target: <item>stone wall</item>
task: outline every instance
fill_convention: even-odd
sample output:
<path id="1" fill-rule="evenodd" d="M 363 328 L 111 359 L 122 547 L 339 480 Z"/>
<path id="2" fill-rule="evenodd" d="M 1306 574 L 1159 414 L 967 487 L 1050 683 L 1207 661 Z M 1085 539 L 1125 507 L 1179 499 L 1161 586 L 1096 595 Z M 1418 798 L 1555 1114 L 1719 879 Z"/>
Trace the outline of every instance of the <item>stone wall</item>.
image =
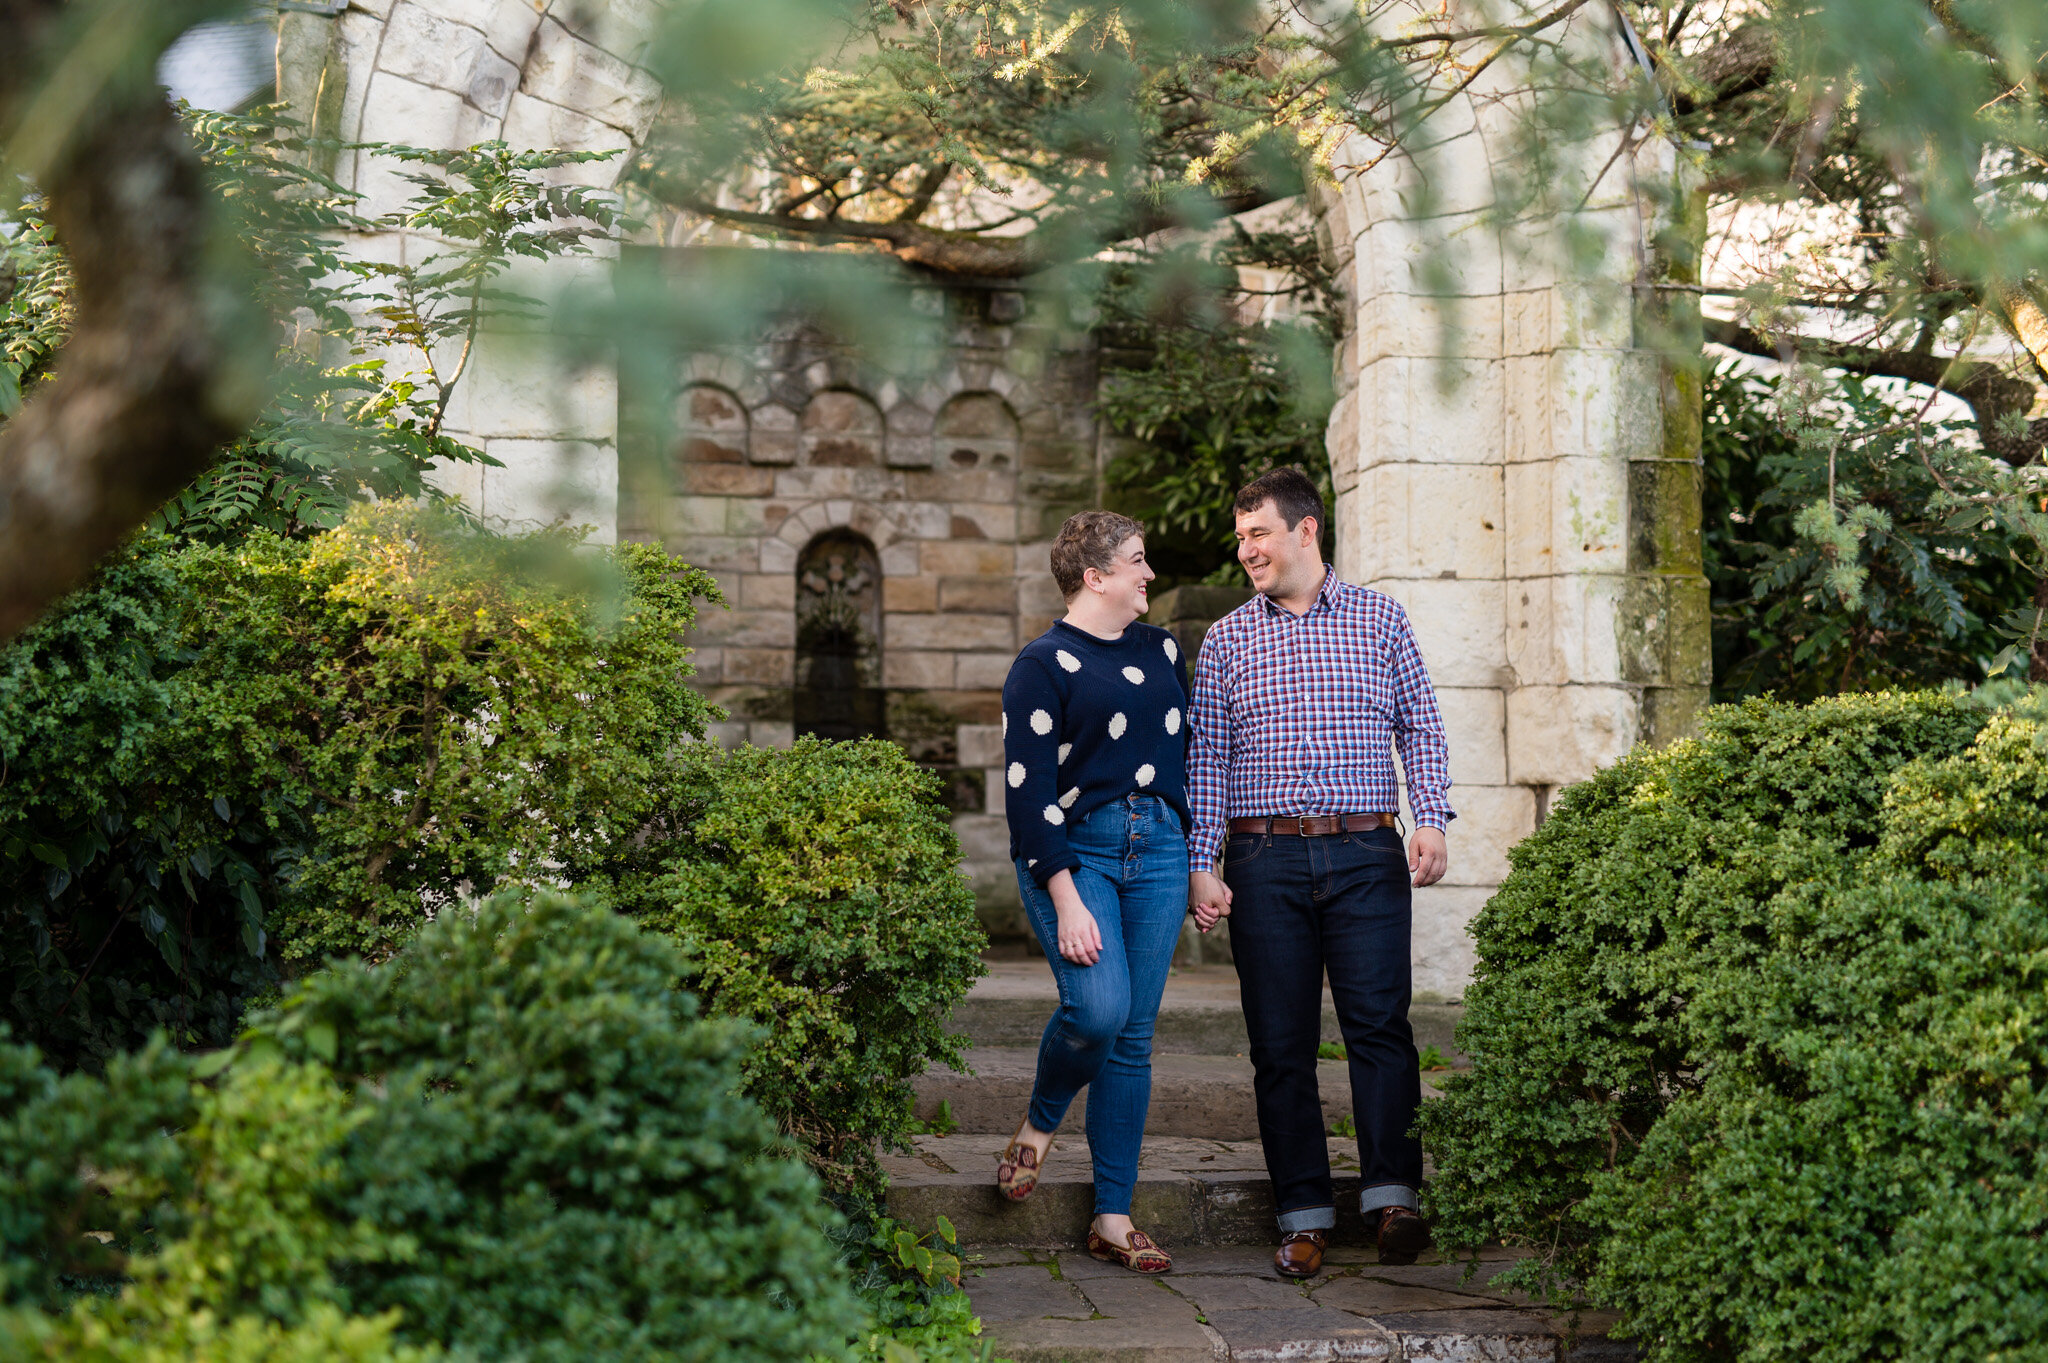
<path id="1" fill-rule="evenodd" d="M 986 926 L 1002 936 L 1024 931 L 1002 812 L 1000 690 L 1016 650 L 1064 610 L 1047 566 L 1050 539 L 1066 516 L 1096 503 L 1104 451 L 1095 416 L 1099 353 L 1094 332 L 1069 318 L 1061 293 L 968 285 L 914 287 L 913 306 L 928 319 L 924 348 L 897 370 L 884 369 L 812 328 L 793 325 L 744 354 L 696 356 L 676 378 L 674 442 L 665 455 L 673 494 L 646 505 L 621 501 L 621 534 L 655 540 L 717 577 L 730 608 L 707 610 L 692 636 L 702 688 L 730 714 L 712 735 L 720 742 L 786 746 L 797 732 L 884 735 L 941 775 Z M 855 561 L 871 553 L 876 582 Z M 834 699 L 834 686 L 863 699 Z"/>

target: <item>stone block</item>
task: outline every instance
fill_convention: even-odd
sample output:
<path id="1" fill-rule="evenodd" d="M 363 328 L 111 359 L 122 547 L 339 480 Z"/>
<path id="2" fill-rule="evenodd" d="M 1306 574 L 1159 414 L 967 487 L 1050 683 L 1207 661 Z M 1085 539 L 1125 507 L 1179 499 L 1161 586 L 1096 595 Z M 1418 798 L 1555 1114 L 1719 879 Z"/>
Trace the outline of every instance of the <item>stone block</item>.
<path id="1" fill-rule="evenodd" d="M 609 440 L 616 434 L 618 403 L 617 377 L 604 366 L 574 367 L 563 362 L 544 339 L 493 333 L 480 334 L 467 370 L 451 396 L 447 423 L 486 438 L 573 438 Z M 553 291 L 546 271 L 542 271 L 539 293 Z"/>
<path id="2" fill-rule="evenodd" d="M 705 736 L 706 741 L 726 749 L 737 748 L 748 741 L 749 725 L 743 722 L 721 721 L 707 724 Z"/>
<path id="3" fill-rule="evenodd" d="M 1702 465 L 1690 460 L 1660 459 L 1629 462 L 1627 469 L 1628 505 L 1628 566 L 1631 571 L 1699 574 L 1702 570 Z"/>
<path id="4" fill-rule="evenodd" d="M 795 609 L 795 580 L 790 574 L 744 574 L 738 584 L 737 603 L 743 607 L 757 609 Z"/>
<path id="5" fill-rule="evenodd" d="M 935 578 L 921 577 L 885 577 L 882 586 L 883 610 L 888 613 L 932 613 L 938 610 L 938 583 Z"/>
<path id="6" fill-rule="evenodd" d="M 939 579 L 939 608 L 941 612 L 958 613 L 1008 614 L 1015 612 L 1017 601 L 1017 584 L 1014 578 L 1005 576 L 946 576 Z"/>
<path id="7" fill-rule="evenodd" d="M 1450 774 L 1454 784 L 1453 805 L 1457 804 L 1457 791 L 1468 786 L 1498 786 L 1507 781 L 1504 697 L 1494 688 L 1439 688 L 1436 694 L 1445 727 L 1450 756 Z"/>
<path id="8" fill-rule="evenodd" d="M 556 524 L 594 526 L 590 543 L 611 543 L 615 540 L 618 493 L 616 453 L 611 447 L 580 441 L 494 439 L 484 442 L 485 451 L 503 465 L 484 470 L 484 517 L 490 524 L 507 529 L 530 529 Z"/>
<path id="9" fill-rule="evenodd" d="M 1361 373 L 1357 393 L 1362 420 L 1377 428 L 1370 448 L 1359 451 L 1361 468 L 1382 462 L 1453 463 L 1499 463 L 1504 457 L 1505 370 L 1503 361 L 1390 357 L 1367 365 Z"/>
<path id="10" fill-rule="evenodd" d="M 1384 293 L 1417 295 L 1454 294 L 1469 297 L 1498 296 L 1503 290 L 1503 259 L 1499 237 L 1477 213 L 1412 220 L 1403 215 L 1376 222 L 1358 237 L 1356 263 L 1362 296 Z"/>
<path id="11" fill-rule="evenodd" d="M 921 562 L 922 544 L 914 540 L 902 540 L 879 548 L 880 563 L 886 580 L 913 578 L 921 573 Z"/>
<path id="12" fill-rule="evenodd" d="M 889 614 L 884 616 L 884 636 L 888 650 L 903 648 L 944 650 L 965 649 L 999 650 L 1014 648 L 1015 626 L 1012 616 L 1004 615 L 943 614 L 939 615 Z"/>
<path id="13" fill-rule="evenodd" d="M 1430 579 L 1371 583 L 1405 606 L 1412 630 L 1432 682 L 1438 687 L 1499 687 L 1507 679 L 1504 629 L 1506 584 L 1500 582 Z"/>
<path id="14" fill-rule="evenodd" d="M 960 763 L 964 766 L 999 768 L 1004 766 L 1003 726 L 997 725 L 961 725 L 958 730 L 957 749 Z"/>
<path id="15" fill-rule="evenodd" d="M 1507 694 L 1506 707 L 1510 780 L 1527 785 L 1563 785 L 1582 780 L 1627 752 L 1637 742 L 1641 706 L 1633 689 L 1617 685 L 1573 685 L 1569 686 L 1523 686 Z"/>
<path id="16" fill-rule="evenodd" d="M 1362 300 L 1358 312 L 1357 362 L 1362 365 L 1387 357 L 1497 359 L 1503 354 L 1502 300 L 1494 297 L 1429 296 L 1385 292 Z"/>
<path id="17" fill-rule="evenodd" d="M 956 688 L 963 690 L 978 690 L 999 691 L 1004 683 L 1013 658 L 1009 652 L 994 653 L 961 653 L 956 655 Z"/>
<path id="18" fill-rule="evenodd" d="M 758 540 L 757 559 L 758 570 L 765 573 L 794 573 L 799 557 L 799 548 L 775 536 Z"/>
<path id="19" fill-rule="evenodd" d="M 729 464 L 684 464 L 680 470 L 679 491 L 690 494 L 750 498 L 768 497 L 774 493 L 774 475 L 771 471 Z"/>
<path id="20" fill-rule="evenodd" d="M 921 545 L 919 560 L 921 572 L 936 575 L 1008 577 L 1012 572 L 1013 553 L 1008 546 L 984 541 L 927 541 Z"/>
<path id="21" fill-rule="evenodd" d="M 580 151 L 615 151 L 623 153 L 631 149 L 631 137 L 585 114 L 520 93 L 513 95 L 505 118 L 504 139 L 514 150 L 558 149 Z M 552 183 L 610 188 L 623 170 L 623 156 L 607 160 L 571 164 L 543 173 L 542 178 Z"/>
<path id="22" fill-rule="evenodd" d="M 1709 588 L 1703 575 L 1646 574 L 1629 576 L 1620 596 L 1615 628 L 1623 680 L 1647 685 L 1708 686 L 1713 680 Z"/>
<path id="23" fill-rule="evenodd" d="M 636 136 L 647 127 L 660 103 L 660 88 L 651 76 L 579 37 L 551 18 L 540 25 L 525 59 L 521 88 L 541 100 L 583 113 L 625 133 Z"/>
<path id="24" fill-rule="evenodd" d="M 542 16 L 530 0 L 490 0 L 491 16 L 483 26 L 487 41 L 498 54 L 516 63 L 523 60 Z M 414 0 L 434 10 L 449 0 Z M 458 4 L 469 5 L 473 0 L 452 0 Z"/>
<path id="25" fill-rule="evenodd" d="M 1623 652 L 1617 628 L 1630 586 L 1629 578 L 1613 574 L 1585 574 L 1572 576 L 1524 579 L 1508 583 L 1506 599 L 1506 653 L 1517 683 L 1523 686 L 1580 683 L 1609 684 L 1625 680 Z"/>
<path id="26" fill-rule="evenodd" d="M 950 538 L 979 538 L 1001 541 L 1014 541 L 1016 532 L 1017 508 L 1007 503 L 956 502 L 947 507 Z"/>
<path id="27" fill-rule="evenodd" d="M 785 468 L 776 474 L 774 482 L 775 496 L 793 501 L 819 501 L 831 499 L 847 499 L 856 496 L 855 481 L 857 470 L 850 468 L 828 467 Z"/>
<path id="28" fill-rule="evenodd" d="M 1360 472 L 1356 490 L 1339 500 L 1338 516 L 1357 521 L 1357 570 L 1363 580 L 1376 582 L 1388 579 L 1499 579 L 1505 567 L 1504 470 L 1496 464 L 1379 464 Z"/>
<path id="29" fill-rule="evenodd" d="M 378 59 L 379 69 L 468 98 L 481 112 L 500 118 L 520 75 L 512 63 L 490 49 L 481 28 L 446 18 L 408 0 L 401 0 L 390 13 Z"/>
<path id="30" fill-rule="evenodd" d="M 737 648 L 793 649 L 795 645 L 795 624 L 793 611 L 731 609 L 726 611 L 709 613 L 699 619 L 692 632 L 692 638 L 725 645 L 729 650 Z"/>
<path id="31" fill-rule="evenodd" d="M 1556 454 L 1657 458 L 1662 452 L 1662 411 L 1659 403 L 1655 356 L 1646 352 L 1562 350 L 1551 357 L 1550 440 Z"/>
<path id="32" fill-rule="evenodd" d="M 1570 457 L 1510 466 L 1506 471 L 1506 573 L 1511 578 L 1622 571 L 1628 558 L 1629 465 L 1617 458 Z"/>
<path id="33" fill-rule="evenodd" d="M 883 651 L 883 685 L 889 688 L 920 689 L 944 689 L 952 684 L 954 671 L 952 655 L 948 652 L 915 652 L 893 643 Z"/>
<path id="34" fill-rule="evenodd" d="M 1476 964 L 1476 948 L 1467 927 L 1495 891 L 1491 885 L 1459 885 L 1440 882 L 1414 891 L 1411 934 L 1412 983 L 1418 997 L 1428 995 L 1446 1001 L 1461 1000 Z M 1448 842 L 1453 867 L 1462 854 L 1462 845 L 1457 839 L 1460 820 L 1455 822 Z"/>
<path id="35" fill-rule="evenodd" d="M 1454 886 L 1494 886 L 1504 880 L 1508 872 L 1507 849 L 1534 830 L 1536 822 L 1535 792 L 1527 785 L 1478 786 L 1457 785 L 1450 792 L 1450 801 L 1457 814 L 1446 835 L 1450 862 L 1442 884 Z"/>
<path id="36" fill-rule="evenodd" d="M 670 499 L 667 526 L 670 534 L 694 536 L 700 535 L 723 536 L 728 533 L 727 516 L 728 501 L 722 498 L 695 496 L 682 496 Z"/>
<path id="37" fill-rule="evenodd" d="M 691 683 L 698 687 L 715 686 L 723 680 L 723 650 L 715 647 L 693 647 L 691 661 L 696 671 Z"/>
<path id="38" fill-rule="evenodd" d="M 369 77 L 361 124 L 362 139 L 432 147 L 470 145 L 458 139 L 474 111 L 469 110 L 459 94 L 417 82 L 388 71 L 377 71 Z M 366 155 L 358 161 L 354 187 L 364 200 L 354 207 L 368 216 L 400 208 L 418 188 L 401 177 L 397 165 L 385 158 Z"/>
<path id="39" fill-rule="evenodd" d="M 1502 346 L 1504 355 L 1509 357 L 1532 356 L 1546 353 L 1555 347 L 1552 324 L 1554 290 L 1545 288 L 1510 292 L 1501 298 L 1503 327 Z"/>
<path id="40" fill-rule="evenodd" d="M 724 664 L 720 681 L 726 684 L 742 684 L 772 687 L 788 687 L 793 685 L 793 651 L 789 649 L 726 648 L 722 651 Z"/>
<path id="41" fill-rule="evenodd" d="M 754 538 L 720 535 L 678 535 L 669 538 L 669 550 L 693 566 L 720 573 L 734 573 L 775 570 L 764 558 L 766 543 Z M 794 560 L 792 556 L 788 570 L 794 568 Z"/>
<path id="42" fill-rule="evenodd" d="M 755 720 L 750 725 L 749 740 L 757 747 L 781 750 L 786 750 L 793 746 L 795 738 L 794 724 L 788 721 Z"/>
<path id="43" fill-rule="evenodd" d="M 1551 405 L 1553 398 L 1550 354 L 1512 356 L 1504 361 L 1503 455 L 1508 463 L 1545 460 L 1553 457 Z"/>

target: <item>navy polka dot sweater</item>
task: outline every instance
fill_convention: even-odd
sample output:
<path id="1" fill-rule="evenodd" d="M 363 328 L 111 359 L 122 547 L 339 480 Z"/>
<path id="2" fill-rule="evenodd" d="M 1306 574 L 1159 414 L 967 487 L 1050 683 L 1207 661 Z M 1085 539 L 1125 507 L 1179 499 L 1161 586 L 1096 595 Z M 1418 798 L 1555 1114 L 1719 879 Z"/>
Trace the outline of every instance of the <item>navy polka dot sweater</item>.
<path id="1" fill-rule="evenodd" d="M 1067 841 L 1066 824 L 1139 790 L 1160 797 L 1173 807 L 1187 827 L 1186 760 L 1188 688 L 1185 661 L 1174 638 L 1164 629 L 1134 622 L 1114 641 L 1104 640 L 1061 621 L 1022 650 L 1008 674 L 1003 693 L 1006 806 L 1013 857 L 1025 860 L 1030 874 L 1042 885 L 1061 870 L 1080 866 Z"/>

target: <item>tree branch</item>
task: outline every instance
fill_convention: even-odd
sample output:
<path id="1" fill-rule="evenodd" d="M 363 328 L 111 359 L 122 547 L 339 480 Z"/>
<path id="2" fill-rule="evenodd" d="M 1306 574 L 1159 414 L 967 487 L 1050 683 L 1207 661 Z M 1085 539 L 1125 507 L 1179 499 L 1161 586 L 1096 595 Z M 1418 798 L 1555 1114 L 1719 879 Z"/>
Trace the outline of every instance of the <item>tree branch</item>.
<path id="1" fill-rule="evenodd" d="M 207 195 L 199 163 L 162 94 L 149 83 L 102 101 L 45 175 L 50 217 L 76 272 L 72 336 L 55 357 L 54 375 L 0 432 L 0 642 L 16 636 L 57 599 L 81 583 L 100 559 L 200 471 L 253 414 L 255 394 L 238 403 L 224 402 L 221 375 L 238 311 L 205 278 Z M 9 128 L 20 126 L 37 73 L 38 40 L 58 31 L 58 0 L 0 0 L 0 30 L 16 45 L 12 60 L 0 61 L 0 112 Z"/>
<path id="2" fill-rule="evenodd" d="M 1702 112 L 1766 85 L 1775 73 L 1776 57 L 1775 41 L 1767 26 L 1753 23 L 1738 29 L 1717 45 L 1691 56 L 1680 76 L 1684 87 L 1672 93 L 1673 112 L 1680 117 Z M 1660 54 L 1660 62 L 1669 68 L 1668 56 Z"/>

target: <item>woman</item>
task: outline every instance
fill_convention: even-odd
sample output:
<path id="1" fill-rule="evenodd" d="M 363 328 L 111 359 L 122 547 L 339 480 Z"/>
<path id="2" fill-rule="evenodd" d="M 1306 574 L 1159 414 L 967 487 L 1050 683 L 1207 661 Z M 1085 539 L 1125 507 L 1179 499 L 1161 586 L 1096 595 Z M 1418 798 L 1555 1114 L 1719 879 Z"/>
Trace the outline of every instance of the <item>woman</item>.
<path id="1" fill-rule="evenodd" d="M 1136 622 L 1147 608 L 1146 585 L 1155 575 L 1145 561 L 1142 525 L 1116 513 L 1091 510 L 1066 521 L 1051 551 L 1051 569 L 1067 604 L 1067 615 L 1020 652 L 1003 691 L 1008 823 L 1025 906 L 1058 982 L 1060 1004 L 1043 1033 L 1031 1105 L 998 1167 L 998 1188 L 1019 1201 L 1035 1186 L 1056 1130 L 1080 1088 L 1092 1084 L 1085 1122 L 1095 1174 L 1095 1216 L 1087 1244 L 1091 1256 L 1149 1274 L 1169 1270 L 1171 1258 L 1132 1224 L 1129 1214 L 1149 1099 L 1151 1041 L 1164 983 L 1186 909 L 1187 876 L 1184 718 L 1188 692 L 1184 658 L 1169 632 Z"/>

